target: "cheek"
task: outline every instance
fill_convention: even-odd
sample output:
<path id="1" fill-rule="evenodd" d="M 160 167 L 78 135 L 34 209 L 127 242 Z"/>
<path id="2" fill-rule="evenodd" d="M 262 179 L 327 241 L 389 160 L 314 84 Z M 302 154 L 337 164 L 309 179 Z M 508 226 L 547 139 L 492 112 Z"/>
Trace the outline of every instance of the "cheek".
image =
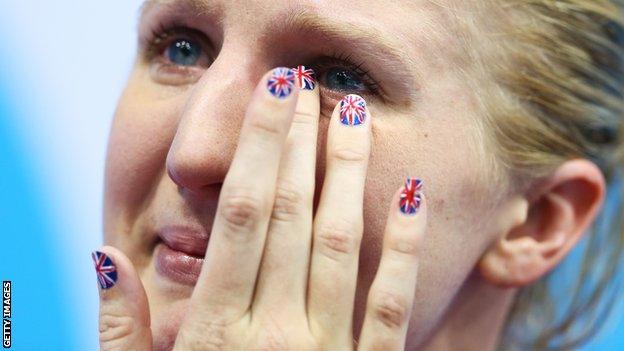
<path id="1" fill-rule="evenodd" d="M 176 126 L 187 95 L 179 93 L 166 97 L 149 84 L 142 83 L 137 75 L 132 77 L 119 101 L 109 137 L 105 176 L 105 239 L 112 239 L 114 233 L 126 232 L 141 206 L 164 173 L 166 156 L 176 131 Z"/>
<path id="2" fill-rule="evenodd" d="M 479 133 L 468 126 L 462 128 L 450 127 L 458 122 L 439 118 L 435 122 L 419 121 L 418 129 L 414 127 L 414 120 L 390 119 L 378 119 L 374 129 L 376 136 L 368 174 L 364 208 L 365 227 L 360 264 L 360 290 L 358 294 L 359 311 L 365 311 L 366 288 L 371 284 L 379 262 L 386 219 L 392 195 L 403 183 L 406 177 L 418 177 L 423 179 L 428 201 L 428 221 L 426 237 L 419 266 L 419 275 L 413 319 L 413 331 L 423 337 L 427 332 L 427 328 L 432 328 L 448 306 L 479 258 L 491 236 L 486 229 L 486 215 L 491 207 L 487 200 L 492 187 L 487 174 L 478 148 L 472 146 L 476 142 L 458 143 L 449 143 L 448 140 L 474 140 Z"/>

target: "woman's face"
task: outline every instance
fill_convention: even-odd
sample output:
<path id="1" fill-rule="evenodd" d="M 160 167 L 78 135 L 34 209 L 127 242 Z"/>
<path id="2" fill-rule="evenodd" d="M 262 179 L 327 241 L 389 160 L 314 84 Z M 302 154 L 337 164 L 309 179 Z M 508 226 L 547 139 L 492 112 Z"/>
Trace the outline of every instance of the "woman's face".
<path id="1" fill-rule="evenodd" d="M 274 67 L 304 65 L 315 69 L 321 88 L 321 112 L 319 130 L 316 197 L 322 188 L 326 131 L 331 110 L 344 94 L 355 93 L 365 96 L 372 115 L 373 144 L 365 191 L 364 215 L 365 227 L 361 250 L 358 291 L 356 299 L 355 329 L 359 331 L 367 291 L 377 268 L 384 225 L 391 196 L 408 175 L 423 178 L 429 203 L 428 229 L 419 270 L 419 280 L 407 345 L 419 345 L 433 330 L 489 243 L 497 234 L 492 225 L 499 197 L 483 151 L 487 149 L 473 93 L 459 71 L 469 63 L 461 58 L 461 42 L 456 28 L 442 7 L 425 0 L 399 2 L 311 0 L 274 2 L 200 0 L 192 1 L 153 1 L 145 5 L 139 31 L 141 49 L 118 107 L 111 131 L 106 172 L 105 241 L 120 248 L 132 259 L 144 283 L 150 303 L 153 333 L 158 347 L 171 345 L 199 272 L 216 209 L 220 189 L 234 153 L 244 113 L 252 90 L 263 73 Z"/>

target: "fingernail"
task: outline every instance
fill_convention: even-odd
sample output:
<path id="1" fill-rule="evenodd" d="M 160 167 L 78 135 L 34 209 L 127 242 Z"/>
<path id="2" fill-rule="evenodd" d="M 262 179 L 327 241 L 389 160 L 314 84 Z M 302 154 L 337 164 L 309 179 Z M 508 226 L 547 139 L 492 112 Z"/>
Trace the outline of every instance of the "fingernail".
<path id="1" fill-rule="evenodd" d="M 421 194 L 420 194 L 423 184 L 422 180 L 415 178 L 407 178 L 403 189 L 400 195 L 400 210 L 403 214 L 412 215 L 417 213 L 420 207 L 421 201 Z"/>
<path id="2" fill-rule="evenodd" d="M 296 68 L 292 68 L 295 75 L 295 78 L 298 82 L 302 90 L 314 90 L 316 83 L 315 77 L 314 79 L 315 74 L 313 70 L 304 66 L 300 65 Z"/>
<path id="3" fill-rule="evenodd" d="M 267 86 L 268 91 L 274 96 L 280 99 L 284 99 L 290 95 L 295 85 L 295 75 L 292 69 L 284 67 L 280 67 L 274 69 L 268 79 Z"/>
<path id="4" fill-rule="evenodd" d="M 98 251 L 93 251 L 91 255 L 93 260 L 96 272 L 99 285 L 103 289 L 107 289 L 112 288 L 116 284 L 117 278 L 117 273 L 116 268 L 109 256 L 102 252 Z"/>
<path id="5" fill-rule="evenodd" d="M 366 104 L 365 100 L 361 97 L 357 95 L 353 94 L 349 94 L 342 99 L 340 103 L 340 120 L 343 125 L 347 125 L 352 126 L 363 124 L 366 118 Z"/>

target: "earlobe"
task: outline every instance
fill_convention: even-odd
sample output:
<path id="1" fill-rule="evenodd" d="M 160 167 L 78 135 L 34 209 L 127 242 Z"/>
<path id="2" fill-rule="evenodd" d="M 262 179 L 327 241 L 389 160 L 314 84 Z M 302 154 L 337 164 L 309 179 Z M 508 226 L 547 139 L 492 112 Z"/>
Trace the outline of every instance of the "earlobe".
<path id="1" fill-rule="evenodd" d="M 525 220 L 502 229 L 502 233 L 485 252 L 478 265 L 482 276 L 492 284 L 503 287 L 520 287 L 538 280 L 557 265 L 575 245 L 595 218 L 604 199 L 605 181 L 598 167 L 588 160 L 569 160 L 558 167 L 548 178 L 529 188 L 525 196 L 532 199 Z M 502 211 L 498 216 L 507 217 L 514 214 Z"/>

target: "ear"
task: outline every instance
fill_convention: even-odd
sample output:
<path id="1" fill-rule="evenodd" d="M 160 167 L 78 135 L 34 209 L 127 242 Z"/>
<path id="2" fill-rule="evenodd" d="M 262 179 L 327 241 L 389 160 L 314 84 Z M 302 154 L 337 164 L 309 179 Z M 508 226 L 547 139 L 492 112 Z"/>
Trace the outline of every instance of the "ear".
<path id="1" fill-rule="evenodd" d="M 577 243 L 594 220 L 604 200 L 605 192 L 605 180 L 599 168 L 593 163 L 584 159 L 575 159 L 563 163 L 549 176 L 529 188 L 522 201 L 515 201 L 516 205 L 505 206 L 499 216 L 512 217 L 507 228 L 501 228 L 503 233 L 488 249 L 479 262 L 479 269 L 483 277 L 492 284 L 504 287 L 519 287 L 527 285 L 539 279 L 556 266 Z"/>

